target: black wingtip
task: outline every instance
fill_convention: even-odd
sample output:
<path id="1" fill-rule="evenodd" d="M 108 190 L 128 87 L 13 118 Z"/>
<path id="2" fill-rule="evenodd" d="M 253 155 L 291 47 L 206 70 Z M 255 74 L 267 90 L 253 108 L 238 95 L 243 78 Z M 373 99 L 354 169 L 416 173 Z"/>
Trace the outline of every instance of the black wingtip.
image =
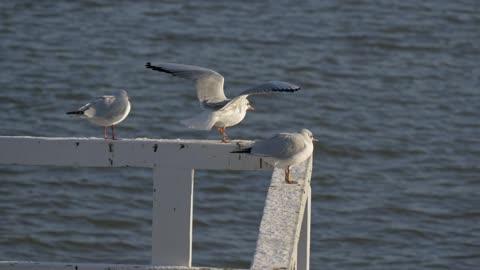
<path id="1" fill-rule="evenodd" d="M 79 114 L 83 115 L 85 113 L 82 111 L 72 111 L 70 112 L 65 113 L 68 114 Z"/>
<path id="2" fill-rule="evenodd" d="M 241 149 L 243 150 L 238 150 L 230 152 L 231 153 L 251 153 L 251 149 L 253 148 L 249 147 L 251 148 Z"/>
<path id="3" fill-rule="evenodd" d="M 288 88 L 274 89 L 271 91 L 276 92 L 295 92 L 301 89 L 300 87 L 296 87 L 292 88 Z"/>
<path id="4" fill-rule="evenodd" d="M 282 81 L 278 81 L 278 83 L 283 84 L 283 88 L 281 85 L 279 88 L 273 90 L 275 91 L 284 92 L 293 92 L 297 91 L 301 89 L 302 88 L 298 86 L 293 84 Z"/>
<path id="5" fill-rule="evenodd" d="M 153 65 L 149 62 L 147 62 L 145 66 L 147 68 L 153 70 L 162 72 L 167 73 L 173 75 L 175 75 L 175 72 L 171 71 L 159 66 L 155 66 Z"/>

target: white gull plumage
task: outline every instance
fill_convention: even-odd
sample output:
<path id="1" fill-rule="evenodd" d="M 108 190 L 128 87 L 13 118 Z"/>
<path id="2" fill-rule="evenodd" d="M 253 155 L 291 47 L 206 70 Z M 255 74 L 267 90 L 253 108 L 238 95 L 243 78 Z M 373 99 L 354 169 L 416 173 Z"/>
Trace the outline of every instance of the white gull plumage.
<path id="1" fill-rule="evenodd" d="M 100 96 L 80 108 L 76 111 L 67 112 L 67 114 L 71 114 L 78 115 L 97 125 L 104 127 L 104 138 L 107 139 L 106 127 L 111 127 L 112 133 L 112 139 L 115 139 L 114 127 L 125 119 L 128 115 L 131 109 L 130 98 L 125 90 L 121 90 L 113 95 L 106 95 Z"/>
<path id="2" fill-rule="evenodd" d="M 228 99 L 224 93 L 224 77 L 218 73 L 212 70 L 200 67 L 188 65 L 169 63 L 159 63 L 155 64 L 147 63 L 146 67 L 150 69 L 166 73 L 196 82 L 197 97 L 203 110 L 200 114 L 190 119 L 182 121 L 182 123 L 193 129 L 204 130 L 209 130 L 213 127 L 217 129 L 222 135 L 222 142 L 226 142 L 226 128 L 233 126 L 239 123 L 244 119 L 247 110 L 254 110 L 247 99 L 249 95 L 269 94 L 275 92 L 293 92 L 298 91 L 300 87 L 286 82 L 278 81 L 272 81 L 252 87 L 244 91 L 238 96 L 232 99 Z"/>
<path id="3" fill-rule="evenodd" d="M 290 179 L 290 167 L 301 163 L 311 156 L 313 152 L 313 141 L 319 141 L 314 138 L 312 132 L 307 129 L 302 129 L 300 133 L 280 133 L 267 140 L 255 142 L 251 147 L 231 152 L 232 153 L 244 153 L 264 157 L 265 161 L 277 168 L 285 169 L 285 181 L 288 183 L 296 183 Z"/>

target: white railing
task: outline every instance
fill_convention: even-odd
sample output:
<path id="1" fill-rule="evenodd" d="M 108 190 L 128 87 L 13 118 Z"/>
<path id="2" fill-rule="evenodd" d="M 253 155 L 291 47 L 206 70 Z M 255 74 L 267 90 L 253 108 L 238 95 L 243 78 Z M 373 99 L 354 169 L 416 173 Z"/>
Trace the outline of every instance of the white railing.
<path id="1" fill-rule="evenodd" d="M 0 261 L 0 269 L 70 269 L 75 270 L 98 269 L 200 269 L 191 266 L 192 250 L 192 220 L 194 169 L 225 170 L 272 170 L 271 166 L 258 157 L 229 153 L 238 147 L 234 144 L 222 144 L 215 141 L 197 140 L 124 139 L 115 141 L 96 138 L 56 138 L 0 136 L 0 165 L 31 165 L 89 167 L 147 167 L 153 169 L 153 193 L 152 244 L 151 265 L 132 265 L 40 262 Z M 267 197 L 251 269 L 309 269 L 310 243 L 310 220 L 311 198 L 310 182 L 312 167 L 312 157 L 292 169 L 292 177 L 300 183 L 290 185 L 285 183 L 282 169 L 274 169 Z M 252 142 L 241 141 L 247 144 Z"/>

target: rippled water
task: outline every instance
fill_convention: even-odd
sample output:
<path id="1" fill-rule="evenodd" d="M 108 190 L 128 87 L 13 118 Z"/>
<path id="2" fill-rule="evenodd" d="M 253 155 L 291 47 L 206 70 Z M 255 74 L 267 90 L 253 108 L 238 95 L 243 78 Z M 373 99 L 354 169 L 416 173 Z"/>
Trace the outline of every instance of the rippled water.
<path id="1" fill-rule="evenodd" d="M 480 127 L 479 123 L 480 55 L 480 5 L 475 1 L 376 1 L 234 2 L 200 1 L 187 3 L 151 1 L 107 3 L 93 0 L 80 2 L 46 1 L 0 1 L 0 135 L 69 136 L 102 136 L 102 130 L 84 121 L 76 121 L 63 114 L 97 95 L 125 88 L 132 98 L 132 113 L 117 129 L 119 137 L 219 139 L 218 133 L 187 130 L 177 122 L 195 113 L 189 105 L 197 106 L 192 83 L 144 69 L 145 62 L 159 60 L 197 65 L 214 69 L 225 76 L 227 96 L 260 82 L 271 80 L 285 80 L 302 86 L 302 91 L 294 94 L 251 98 L 257 111 L 249 114 L 240 126 L 230 129 L 233 138 L 260 139 L 281 131 L 293 131 L 307 126 L 322 141 L 316 145 L 312 187 L 313 191 L 311 269 L 473 269 L 480 264 Z M 78 261 L 124 263 L 150 263 L 151 174 L 149 170 L 126 168 L 116 169 L 24 167 L 0 166 L 0 260 Z M 195 190 L 193 264 L 203 266 L 248 267 L 252 258 L 269 178 L 269 173 L 200 171 L 196 173 Z"/>

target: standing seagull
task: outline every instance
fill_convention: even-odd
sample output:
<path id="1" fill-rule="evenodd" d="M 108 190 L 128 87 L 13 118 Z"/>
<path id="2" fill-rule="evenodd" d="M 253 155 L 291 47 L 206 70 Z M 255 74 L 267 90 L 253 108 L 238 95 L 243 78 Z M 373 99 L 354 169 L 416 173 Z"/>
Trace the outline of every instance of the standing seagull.
<path id="1" fill-rule="evenodd" d="M 115 140 L 114 127 L 125 119 L 129 113 L 131 108 L 130 99 L 126 91 L 125 90 L 121 90 L 113 95 L 107 95 L 101 96 L 81 107 L 76 111 L 67 112 L 66 114 L 72 114 L 79 115 L 84 118 L 97 125 L 104 127 L 104 139 L 107 139 L 107 133 L 106 128 L 111 125 L 112 139 Z"/>
<path id="2" fill-rule="evenodd" d="M 222 135 L 222 142 L 227 144 L 226 136 L 227 138 L 226 129 L 239 123 L 244 119 L 247 110 L 254 110 L 247 99 L 249 95 L 269 94 L 275 92 L 293 92 L 298 91 L 301 87 L 285 82 L 277 81 L 273 81 L 258 85 L 244 91 L 238 96 L 232 99 L 227 99 L 224 93 L 224 77 L 218 73 L 212 70 L 200 67 L 180 64 L 166 63 L 160 63 L 153 66 L 149 61 L 145 68 L 163 72 L 186 79 L 192 80 L 196 82 L 197 97 L 203 110 L 200 114 L 190 119 L 182 121 L 182 123 L 193 129 L 204 130 L 209 130 L 213 127 L 217 129 Z"/>
<path id="3" fill-rule="evenodd" d="M 265 141 L 259 141 L 254 143 L 251 147 L 241 150 L 234 151 L 230 153 L 245 153 L 257 156 L 265 157 L 266 161 L 274 166 L 285 170 L 285 181 L 290 184 L 296 182 L 291 180 L 290 173 L 290 167 L 298 164 L 304 161 L 313 154 L 313 141 L 319 141 L 314 138 L 312 132 L 306 129 L 302 129 L 300 133 L 280 133 Z"/>

